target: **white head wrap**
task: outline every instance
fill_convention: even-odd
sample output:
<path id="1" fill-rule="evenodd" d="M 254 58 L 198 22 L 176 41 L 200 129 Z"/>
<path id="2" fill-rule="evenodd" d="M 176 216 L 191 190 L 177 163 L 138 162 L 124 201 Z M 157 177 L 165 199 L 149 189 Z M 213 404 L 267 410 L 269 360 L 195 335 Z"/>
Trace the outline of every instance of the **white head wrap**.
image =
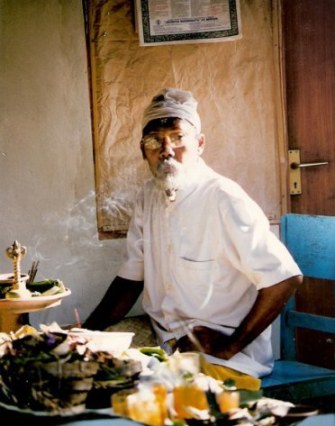
<path id="1" fill-rule="evenodd" d="M 154 97 L 144 112 L 142 126 L 143 130 L 150 121 L 161 118 L 175 117 L 187 120 L 195 127 L 199 134 L 201 130 L 201 121 L 197 111 L 197 107 L 198 103 L 193 96 L 191 92 L 174 88 L 165 88 Z"/>

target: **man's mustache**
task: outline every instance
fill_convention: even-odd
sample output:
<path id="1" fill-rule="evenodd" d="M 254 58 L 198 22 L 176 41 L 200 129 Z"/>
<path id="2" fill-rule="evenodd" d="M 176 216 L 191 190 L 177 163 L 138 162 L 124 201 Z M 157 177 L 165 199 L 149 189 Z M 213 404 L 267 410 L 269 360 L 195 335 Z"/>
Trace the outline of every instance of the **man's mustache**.
<path id="1" fill-rule="evenodd" d="M 179 164 L 176 160 L 172 159 L 163 159 L 159 164 L 157 168 L 158 172 L 165 173 L 171 173 L 173 174 L 179 171 L 181 168 Z"/>

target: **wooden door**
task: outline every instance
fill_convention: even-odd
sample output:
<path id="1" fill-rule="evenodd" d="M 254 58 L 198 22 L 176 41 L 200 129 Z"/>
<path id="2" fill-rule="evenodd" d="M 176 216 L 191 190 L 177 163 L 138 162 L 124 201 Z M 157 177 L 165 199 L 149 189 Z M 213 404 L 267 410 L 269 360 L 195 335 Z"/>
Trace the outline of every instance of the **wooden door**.
<path id="1" fill-rule="evenodd" d="M 335 0 L 282 0 L 282 18 L 283 52 L 286 98 L 288 141 L 289 149 L 300 149 L 301 163 L 328 162 L 326 166 L 300 168 L 301 176 L 302 194 L 290 196 L 290 211 L 297 213 L 335 215 L 335 34 Z M 299 294 L 298 309 L 316 313 L 319 309 L 324 315 L 335 316 L 335 285 L 328 282 L 317 283 L 307 279 Z M 298 340 L 307 339 L 310 344 L 310 351 L 299 354 L 300 360 L 335 369 L 335 343 L 332 336 L 319 333 L 303 333 L 298 335 Z"/>

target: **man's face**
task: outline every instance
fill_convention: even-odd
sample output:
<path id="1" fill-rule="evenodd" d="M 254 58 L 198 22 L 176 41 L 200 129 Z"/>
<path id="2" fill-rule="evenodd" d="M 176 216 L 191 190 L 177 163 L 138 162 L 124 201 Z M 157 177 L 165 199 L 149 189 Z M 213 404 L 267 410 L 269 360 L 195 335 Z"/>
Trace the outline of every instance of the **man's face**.
<path id="1" fill-rule="evenodd" d="M 187 120 L 174 119 L 169 126 L 159 125 L 150 129 L 143 138 L 141 143 L 144 156 L 148 162 L 149 167 L 158 184 L 168 193 L 170 189 L 174 191 L 182 187 L 187 178 L 186 171 L 191 169 L 193 165 L 195 165 L 203 151 L 204 145 L 204 137 L 202 134 L 198 135 L 195 128 Z"/>

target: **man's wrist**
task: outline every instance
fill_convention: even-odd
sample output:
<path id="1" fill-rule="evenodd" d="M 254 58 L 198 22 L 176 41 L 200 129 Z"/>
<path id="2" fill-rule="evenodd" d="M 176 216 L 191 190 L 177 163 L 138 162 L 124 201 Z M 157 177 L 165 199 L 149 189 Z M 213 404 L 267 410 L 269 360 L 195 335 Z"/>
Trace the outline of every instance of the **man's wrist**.
<path id="1" fill-rule="evenodd" d="M 241 351 L 241 348 L 236 345 L 236 344 L 231 337 L 228 337 L 225 341 L 225 342 L 224 346 L 215 350 L 215 356 L 222 359 L 228 360 L 234 356 L 236 354 Z"/>

